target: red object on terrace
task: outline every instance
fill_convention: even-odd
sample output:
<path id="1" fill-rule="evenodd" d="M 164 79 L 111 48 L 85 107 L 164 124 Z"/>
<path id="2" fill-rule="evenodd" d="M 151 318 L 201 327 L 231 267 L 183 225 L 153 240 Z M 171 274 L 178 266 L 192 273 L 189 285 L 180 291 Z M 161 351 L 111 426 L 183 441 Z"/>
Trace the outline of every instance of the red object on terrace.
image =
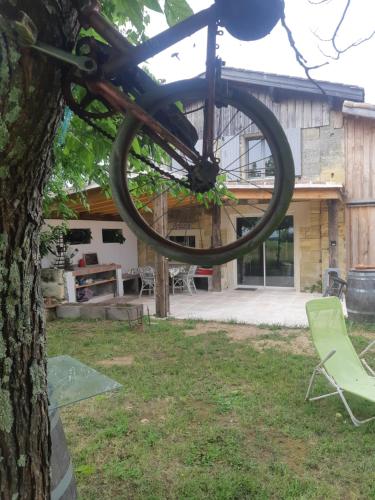
<path id="1" fill-rule="evenodd" d="M 212 268 L 207 268 L 209 269 L 203 268 L 198 268 L 196 274 L 199 275 L 205 275 L 209 276 L 213 274 L 213 272 Z"/>

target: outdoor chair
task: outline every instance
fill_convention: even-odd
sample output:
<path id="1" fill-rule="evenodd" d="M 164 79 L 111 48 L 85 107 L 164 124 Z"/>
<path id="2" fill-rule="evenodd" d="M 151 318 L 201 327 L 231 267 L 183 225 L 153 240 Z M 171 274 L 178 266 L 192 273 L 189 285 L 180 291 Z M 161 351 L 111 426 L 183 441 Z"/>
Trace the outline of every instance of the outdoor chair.
<path id="1" fill-rule="evenodd" d="M 329 297 L 309 301 L 306 305 L 308 320 L 314 344 L 321 360 L 314 370 L 309 383 L 305 400 L 313 401 L 336 395 L 340 397 L 354 425 L 357 426 L 374 419 L 375 417 L 360 420 L 354 416 L 347 400 L 345 394 L 350 393 L 375 403 L 375 373 L 363 357 L 375 343 L 374 339 L 358 356 L 347 333 L 346 326 L 340 301 L 337 297 Z M 310 394 L 317 374 L 322 374 L 333 388 L 334 392 L 313 397 Z"/>
<path id="2" fill-rule="evenodd" d="M 140 298 L 142 295 L 143 291 L 148 291 L 149 295 L 154 292 L 155 286 L 155 274 L 154 269 L 150 266 L 146 266 L 144 267 L 140 267 L 139 269 L 139 273 L 141 280 L 141 287 L 139 295 Z"/>
<path id="3" fill-rule="evenodd" d="M 184 271 L 178 274 L 172 278 L 172 293 L 174 294 L 175 290 L 178 289 L 184 290 L 187 289 L 190 294 L 196 293 L 196 288 L 194 280 L 194 276 L 197 269 L 197 265 L 191 265 L 188 270 L 189 271 Z"/>
<path id="4" fill-rule="evenodd" d="M 339 277 L 336 271 L 332 271 L 328 273 L 328 283 L 323 295 L 323 297 L 334 296 L 339 297 L 337 298 L 342 299 L 347 289 L 347 282 Z"/>

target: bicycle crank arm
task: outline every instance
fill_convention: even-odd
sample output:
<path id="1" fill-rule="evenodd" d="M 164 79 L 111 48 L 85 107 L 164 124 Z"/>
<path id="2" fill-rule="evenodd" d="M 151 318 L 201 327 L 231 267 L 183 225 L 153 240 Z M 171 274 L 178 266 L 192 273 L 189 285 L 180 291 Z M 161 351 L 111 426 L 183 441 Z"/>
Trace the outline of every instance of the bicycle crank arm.
<path id="1" fill-rule="evenodd" d="M 31 48 L 64 62 L 74 66 L 86 74 L 94 74 L 97 70 L 97 64 L 92 58 L 84 56 L 78 56 L 44 43 L 37 41 L 38 35 L 38 31 L 32 19 L 25 12 L 20 10 L 13 13 L 13 18 L 6 17 L 8 18 L 11 25 L 18 35 L 19 41 L 22 46 Z"/>
<path id="2" fill-rule="evenodd" d="M 54 47 L 49 45 L 42 42 L 38 42 L 29 46 L 36 50 L 52 57 L 59 60 L 74 66 L 83 72 L 87 74 L 92 74 L 96 73 L 97 69 L 97 65 L 94 59 L 84 56 L 78 56 Z"/>

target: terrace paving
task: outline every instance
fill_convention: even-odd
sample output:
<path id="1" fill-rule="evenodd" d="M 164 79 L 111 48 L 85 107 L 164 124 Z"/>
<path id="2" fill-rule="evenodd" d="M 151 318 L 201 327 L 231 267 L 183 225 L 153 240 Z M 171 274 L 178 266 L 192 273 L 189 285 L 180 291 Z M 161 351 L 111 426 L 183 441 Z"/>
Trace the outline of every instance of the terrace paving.
<path id="1" fill-rule="evenodd" d="M 276 324 L 291 327 L 307 326 L 307 319 L 305 311 L 305 302 L 322 295 L 307 293 L 299 293 L 293 290 L 284 289 L 280 290 L 259 288 L 254 290 L 225 290 L 221 292 L 210 292 L 198 290 L 196 294 L 192 295 L 180 292 L 170 296 L 170 316 L 180 319 L 196 319 L 226 322 L 230 321 L 257 325 L 262 324 Z M 110 302 L 144 303 L 146 313 L 148 306 L 150 314 L 155 314 L 155 300 L 153 295 L 144 294 L 141 298 L 134 295 L 127 295 L 121 298 L 114 299 Z"/>

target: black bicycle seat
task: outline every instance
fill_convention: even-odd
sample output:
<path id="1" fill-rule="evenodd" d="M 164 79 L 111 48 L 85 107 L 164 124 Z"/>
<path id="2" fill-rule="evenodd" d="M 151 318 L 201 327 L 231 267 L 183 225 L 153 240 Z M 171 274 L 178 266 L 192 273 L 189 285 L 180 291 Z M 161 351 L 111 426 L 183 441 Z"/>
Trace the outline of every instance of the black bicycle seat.
<path id="1" fill-rule="evenodd" d="M 220 22 L 228 31 L 233 36 L 239 39 L 248 41 L 261 39 L 270 33 L 280 19 L 284 9 L 284 0 L 215 0 L 215 4 L 217 5 Z"/>

